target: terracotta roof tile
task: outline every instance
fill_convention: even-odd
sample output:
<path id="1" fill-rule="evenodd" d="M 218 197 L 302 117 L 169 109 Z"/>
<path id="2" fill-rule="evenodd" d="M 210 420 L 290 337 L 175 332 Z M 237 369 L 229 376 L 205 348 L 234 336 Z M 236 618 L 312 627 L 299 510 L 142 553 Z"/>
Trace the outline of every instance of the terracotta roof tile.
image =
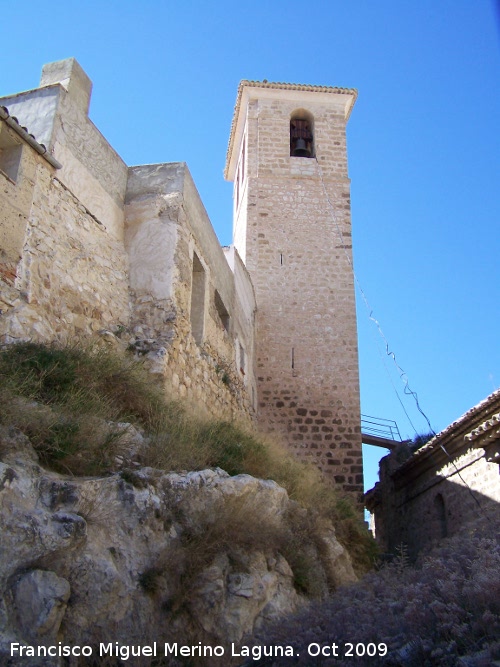
<path id="1" fill-rule="evenodd" d="M 433 450 L 440 447 L 453 437 L 458 430 L 468 429 L 473 433 L 478 432 L 476 437 L 478 437 L 484 432 L 479 430 L 491 420 L 495 420 L 500 415 L 494 414 L 481 425 L 476 427 L 476 420 L 481 414 L 489 409 L 494 410 L 498 405 L 500 408 L 500 389 L 497 389 L 485 399 L 470 409 L 459 418 L 437 434 L 423 446 L 416 451 L 411 458 L 410 458 L 398 468 L 398 472 L 404 469 L 410 468 L 413 464 L 417 462 L 426 455 L 430 454 Z M 468 441 L 474 439 L 467 437 Z"/>
<path id="2" fill-rule="evenodd" d="M 29 133 L 28 129 L 20 124 L 18 120 L 15 116 L 11 116 L 7 107 L 3 106 L 0 106 L 0 119 L 6 122 L 8 126 L 12 129 L 21 137 L 26 141 L 53 166 L 57 169 L 60 169 L 62 165 L 50 154 L 48 153 L 45 145 L 38 142 L 33 134 Z"/>

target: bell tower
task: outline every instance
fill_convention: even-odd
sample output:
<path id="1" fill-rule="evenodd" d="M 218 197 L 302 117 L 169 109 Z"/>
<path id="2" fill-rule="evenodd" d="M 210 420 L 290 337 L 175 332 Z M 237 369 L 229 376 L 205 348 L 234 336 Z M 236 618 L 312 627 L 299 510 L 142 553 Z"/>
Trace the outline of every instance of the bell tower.
<path id="1" fill-rule="evenodd" d="M 344 492 L 358 496 L 363 490 L 358 359 L 350 212 L 350 183 L 347 170 L 346 124 L 358 93 L 351 89 L 263 82 L 242 81 L 239 87 L 228 149 L 225 178 L 234 182 L 234 244 L 247 267 L 255 288 L 257 305 L 256 336 L 258 423 L 261 430 L 279 435 L 297 455 L 313 462 Z"/>

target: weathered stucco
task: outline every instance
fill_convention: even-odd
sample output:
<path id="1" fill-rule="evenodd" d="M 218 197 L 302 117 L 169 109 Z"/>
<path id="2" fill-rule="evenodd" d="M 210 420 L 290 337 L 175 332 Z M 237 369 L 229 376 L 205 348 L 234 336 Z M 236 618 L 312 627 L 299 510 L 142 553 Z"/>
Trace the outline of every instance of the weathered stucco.
<path id="1" fill-rule="evenodd" d="M 167 391 L 173 391 L 184 399 L 203 407 L 212 414 L 228 418 L 254 413 L 251 398 L 254 385 L 253 362 L 253 330 L 252 323 L 255 304 L 251 290 L 244 292 L 241 267 L 233 273 L 227 262 L 185 163 L 171 163 L 130 167 L 126 201 L 126 245 L 130 261 L 130 281 L 132 300 L 132 316 L 131 329 L 139 342 L 152 339 L 151 354 L 156 358 L 156 368 L 164 377 Z M 199 336 L 193 335 L 194 281 L 193 267 L 197 261 L 203 267 L 204 280 L 196 322 L 203 329 Z M 248 350 L 247 373 L 241 372 L 238 361 L 240 342 Z M 228 317 L 222 318 L 216 306 L 222 302 Z"/>

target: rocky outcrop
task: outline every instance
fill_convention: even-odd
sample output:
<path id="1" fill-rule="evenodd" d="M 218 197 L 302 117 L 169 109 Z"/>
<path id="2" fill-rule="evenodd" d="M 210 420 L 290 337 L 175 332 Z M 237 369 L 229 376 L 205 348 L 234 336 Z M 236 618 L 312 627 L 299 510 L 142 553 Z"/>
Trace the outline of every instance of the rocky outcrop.
<path id="1" fill-rule="evenodd" d="M 220 469 L 171 474 L 149 468 L 138 468 L 98 478 L 75 478 L 50 472 L 41 467 L 28 439 L 17 429 L 0 427 L 0 519 L 2 538 L 0 542 L 0 657 L 8 665 L 61 665 L 60 658 L 10 658 L 11 642 L 35 646 L 72 645 L 97 647 L 100 642 L 118 642 L 124 645 L 147 645 L 155 642 L 207 643 L 228 646 L 232 642 L 238 644 L 268 622 L 298 609 L 307 599 L 297 590 L 295 573 L 282 552 L 287 513 L 294 507 L 285 490 L 275 483 L 243 475 L 232 477 Z M 316 550 L 316 566 L 324 580 L 346 583 L 355 579 L 348 556 L 329 527 L 322 538 L 325 547 Z M 127 664 L 151 664 L 144 658 Z"/>

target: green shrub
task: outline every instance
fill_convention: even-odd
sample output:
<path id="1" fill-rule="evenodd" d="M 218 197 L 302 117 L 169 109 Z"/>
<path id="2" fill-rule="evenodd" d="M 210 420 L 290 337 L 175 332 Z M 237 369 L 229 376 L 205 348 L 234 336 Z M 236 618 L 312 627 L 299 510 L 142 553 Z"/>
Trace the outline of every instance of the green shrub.
<path id="1" fill-rule="evenodd" d="M 426 433 L 416 434 L 413 439 L 410 443 L 409 446 L 412 452 L 413 452 L 419 449 L 429 442 L 436 434 L 433 432 Z"/>

